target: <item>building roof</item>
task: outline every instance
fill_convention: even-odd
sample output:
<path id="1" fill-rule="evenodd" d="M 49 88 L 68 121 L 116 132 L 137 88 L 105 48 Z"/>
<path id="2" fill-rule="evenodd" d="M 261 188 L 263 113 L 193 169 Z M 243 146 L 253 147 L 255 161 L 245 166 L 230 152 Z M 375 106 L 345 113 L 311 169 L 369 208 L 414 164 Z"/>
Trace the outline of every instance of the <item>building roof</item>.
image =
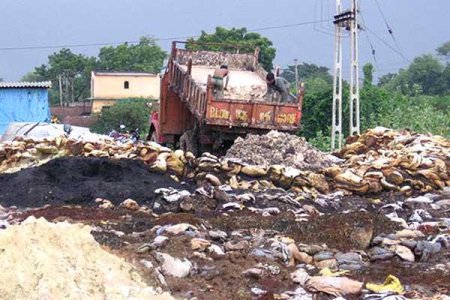
<path id="1" fill-rule="evenodd" d="M 51 88 L 51 81 L 43 81 L 41 82 L 0 82 L 0 88 Z"/>
<path id="2" fill-rule="evenodd" d="M 102 72 L 94 71 L 93 74 L 97 76 L 144 76 L 154 77 L 158 75 L 157 74 L 142 72 Z"/>

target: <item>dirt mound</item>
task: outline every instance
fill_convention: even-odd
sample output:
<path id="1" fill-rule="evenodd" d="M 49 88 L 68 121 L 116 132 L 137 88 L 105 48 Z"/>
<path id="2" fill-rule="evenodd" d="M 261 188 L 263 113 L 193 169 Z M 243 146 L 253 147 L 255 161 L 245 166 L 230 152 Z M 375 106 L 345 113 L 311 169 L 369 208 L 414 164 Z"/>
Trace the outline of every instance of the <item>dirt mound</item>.
<path id="1" fill-rule="evenodd" d="M 113 160 L 105 158 L 85 157 L 70 157 L 52 160 L 46 164 L 38 167 L 25 169 L 13 174 L 0 174 L 0 204 L 8 206 L 14 205 L 20 207 L 38 207 L 47 204 L 90 204 L 97 197 L 109 199 L 116 205 L 129 197 L 141 203 L 152 202 L 154 195 L 153 191 L 158 188 L 170 186 L 177 188 L 182 187 L 166 175 L 150 172 L 147 166 L 141 161 L 135 160 Z"/>
<path id="2" fill-rule="evenodd" d="M 90 234 L 91 228 L 80 224 L 58 223 L 49 223 L 43 218 L 37 219 L 30 217 L 20 225 L 11 226 L 0 233 L 0 245 L 2 249 L 2 254 L 0 258 L 0 266 L 2 270 L 0 274 L 0 280 L 4 283 L 0 287 L 0 293 L 3 299 L 162 299 L 173 299 L 167 294 L 159 295 L 150 287 L 146 286 L 140 275 L 135 272 L 132 267 L 122 259 L 103 250 Z"/>
<path id="3" fill-rule="evenodd" d="M 247 135 L 245 139 L 241 138 L 236 139 L 232 147 L 227 151 L 226 158 L 241 159 L 243 162 L 254 165 L 262 165 L 266 166 L 273 165 L 282 165 L 288 167 L 294 167 L 300 169 L 316 170 L 325 167 L 331 166 L 333 163 L 328 155 L 313 147 L 303 138 L 293 135 L 276 131 L 271 131 L 265 135 L 257 135 L 251 134 Z"/>

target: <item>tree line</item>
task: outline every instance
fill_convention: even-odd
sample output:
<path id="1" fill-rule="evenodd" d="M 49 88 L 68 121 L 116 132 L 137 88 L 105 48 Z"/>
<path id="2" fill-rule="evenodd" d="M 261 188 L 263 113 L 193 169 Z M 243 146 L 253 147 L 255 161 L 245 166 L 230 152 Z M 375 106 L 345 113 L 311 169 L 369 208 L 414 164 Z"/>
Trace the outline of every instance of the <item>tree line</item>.
<path id="1" fill-rule="evenodd" d="M 91 57 L 80 54 L 75 54 L 69 49 L 65 48 L 50 55 L 47 63 L 37 67 L 22 78 L 23 81 L 37 81 L 48 80 L 52 82 L 52 88 L 49 92 L 49 100 L 52 105 L 68 105 L 71 103 L 82 101 L 90 97 L 91 72 L 98 71 L 122 72 L 127 71 L 157 73 L 161 70 L 164 60 L 167 56 L 167 53 L 159 47 L 152 38 L 142 37 L 138 44 L 133 45 L 126 43 L 116 46 L 109 46 L 101 48 L 97 57 Z"/>

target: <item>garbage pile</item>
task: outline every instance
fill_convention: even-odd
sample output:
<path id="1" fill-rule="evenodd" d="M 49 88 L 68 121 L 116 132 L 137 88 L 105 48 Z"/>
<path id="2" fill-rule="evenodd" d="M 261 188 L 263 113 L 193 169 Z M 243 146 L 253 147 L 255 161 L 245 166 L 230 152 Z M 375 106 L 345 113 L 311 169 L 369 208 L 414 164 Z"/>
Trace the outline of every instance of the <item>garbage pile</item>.
<path id="1" fill-rule="evenodd" d="M 100 257 L 98 244 L 92 246 L 92 235 L 99 244 L 132 262 L 140 273 L 140 279 L 130 282 L 131 275 L 124 279 L 125 285 L 138 288 L 124 289 L 125 293 L 138 292 L 142 282 L 169 290 L 173 296 L 183 299 L 330 299 L 337 297 L 355 299 L 448 299 L 450 276 L 450 189 L 448 185 L 449 141 L 439 137 L 375 128 L 350 141 L 340 153 L 335 153 L 343 160 L 333 165 L 311 170 L 278 164 L 256 165 L 229 158 L 219 158 L 207 152 L 196 158 L 191 152 L 174 151 L 154 143 L 128 144 L 100 141 L 91 143 L 61 138 L 42 140 L 22 139 L 0 145 L 0 167 L 2 171 L 13 168 L 16 173 L 0 175 L 0 196 L 7 195 L 11 202 L 0 199 L 0 203 L 17 207 L 0 207 L 0 234 L 1 248 L 12 249 L 2 269 L 18 271 L 10 265 L 23 253 L 31 253 L 31 257 L 51 255 L 58 264 L 54 271 L 64 270 L 70 275 L 60 280 L 71 280 L 70 266 L 76 251 L 81 256 L 80 269 L 84 270 L 85 262 L 94 260 L 92 272 L 99 272 L 96 283 L 102 285 L 103 263 L 112 259 L 113 272 L 119 263 L 102 252 Z M 31 216 L 55 222 L 79 222 L 90 225 L 80 234 L 64 223 L 43 226 L 45 232 L 23 230 L 29 221 L 15 226 Z M 2 241 L 2 235 L 10 229 L 17 242 Z M 400 178 L 397 190 L 384 187 Z M 13 298 L 23 291 L 0 291 Z M 86 237 L 90 231 L 90 241 L 79 245 L 79 237 Z M 64 237 L 54 231 L 51 226 L 64 228 Z M 21 199 L 36 200 L 38 208 L 32 205 Z M 33 268 L 28 266 L 28 274 L 35 280 Z M 433 187 L 429 192 L 416 182 Z M 373 192 L 378 183 L 383 187 L 379 192 Z M 111 291 L 120 287 L 112 280 Z M 46 160 L 46 165 L 34 168 L 26 167 L 39 165 Z M 45 269 L 46 264 L 41 263 L 37 271 Z M 73 287 L 70 282 L 62 282 L 69 288 Z M 127 185 L 122 193 L 121 181 Z M 42 239 L 47 246 L 38 246 Z M 4 282 L 16 281 L 1 277 Z M 43 201 L 39 196 L 48 195 Z"/>
<path id="2" fill-rule="evenodd" d="M 83 139 L 69 139 L 63 136 L 38 139 L 19 137 L 11 142 L 5 142 L 0 144 L 0 173 L 13 173 L 25 168 L 38 166 L 44 164 L 53 159 L 61 157 L 70 156 L 99 157 L 107 157 L 113 159 L 117 159 L 136 158 L 140 152 L 141 148 L 136 148 L 131 142 L 127 143 L 118 143 L 111 139 L 97 139 L 94 141 L 87 141 Z M 160 145 L 154 143 L 142 147 L 146 148 L 145 153 L 149 151 L 157 155 L 155 151 L 162 148 Z M 152 160 L 146 155 L 143 160 Z"/>
<path id="3" fill-rule="evenodd" d="M 131 143 L 119 144 L 109 141 L 102 141 L 91 143 L 79 140 L 69 140 L 63 137 L 42 140 L 22 139 L 7 143 L 0 144 L 0 172 L 16 172 L 22 168 L 39 165 L 57 157 L 68 156 L 103 157 L 113 159 L 141 159 L 152 171 L 171 174 L 175 181 L 188 180 L 207 182 L 215 186 L 226 184 L 235 189 L 248 189 L 257 191 L 277 187 L 314 195 L 340 191 L 350 194 L 374 194 L 386 191 L 397 191 L 409 196 L 415 192 L 424 193 L 450 186 L 450 142 L 442 137 L 416 134 L 407 131 L 399 132 L 383 128 L 376 128 L 367 131 L 356 140 L 346 145 L 339 155 L 344 159 L 341 164 L 328 166 L 335 160 L 311 147 L 301 139 L 277 132 L 273 132 L 261 137 L 248 137 L 255 143 L 243 143 L 240 139 L 228 153 L 227 157 L 241 155 L 250 162 L 227 158 L 219 158 L 209 153 L 204 153 L 197 159 L 191 152 L 175 151 L 152 142 L 135 145 Z M 263 147 L 254 146 L 259 138 L 264 141 L 288 140 L 287 149 L 267 142 L 268 151 Z M 285 166 L 275 163 L 286 160 L 293 165 Z M 291 167 L 296 164 L 306 169 Z M 258 157 L 265 157 L 268 161 L 259 160 Z M 304 153 L 298 153 L 303 146 Z M 307 170 L 314 167 L 319 169 Z M 275 148 L 282 148 L 280 152 Z"/>
<path id="4" fill-rule="evenodd" d="M 354 192 L 362 194 L 373 193 L 378 193 L 382 191 L 399 191 L 409 196 L 414 191 L 425 193 L 450 185 L 450 140 L 437 136 L 418 134 L 407 131 L 396 131 L 385 128 L 379 127 L 368 131 L 344 147 L 339 154 L 345 160 L 343 164 L 323 170 L 332 180 L 334 189 Z"/>
<path id="5" fill-rule="evenodd" d="M 285 167 L 291 167 L 303 170 L 319 170 L 334 164 L 334 160 L 328 155 L 313 147 L 303 138 L 291 134 L 275 131 L 271 131 L 264 135 L 249 134 L 244 138 L 237 138 L 232 146 L 227 152 L 225 157 L 231 159 L 240 161 L 247 164 L 267 167 L 273 165 L 281 165 Z"/>
<path id="6" fill-rule="evenodd" d="M 2 251 L 0 258 L 0 279 L 2 283 L 0 287 L 0 294 L 3 299 L 158 299 L 174 299 L 167 293 L 161 294 L 145 284 L 144 281 L 131 265 L 122 259 L 103 250 L 90 233 L 91 228 L 80 224 L 58 223 L 50 223 L 43 219 L 37 219 L 30 217 L 19 225 L 13 225 L 4 230 L 0 230 L 0 243 Z"/>
<path id="7" fill-rule="evenodd" d="M 217 52 L 198 50 L 200 51 L 193 51 L 178 49 L 177 52 L 177 62 L 184 65 L 188 64 L 189 59 L 192 59 L 192 65 L 210 66 L 219 67 L 224 64 L 231 68 L 235 69 L 246 70 L 252 67 L 255 68 L 255 58 L 253 54 L 237 53 Z"/>

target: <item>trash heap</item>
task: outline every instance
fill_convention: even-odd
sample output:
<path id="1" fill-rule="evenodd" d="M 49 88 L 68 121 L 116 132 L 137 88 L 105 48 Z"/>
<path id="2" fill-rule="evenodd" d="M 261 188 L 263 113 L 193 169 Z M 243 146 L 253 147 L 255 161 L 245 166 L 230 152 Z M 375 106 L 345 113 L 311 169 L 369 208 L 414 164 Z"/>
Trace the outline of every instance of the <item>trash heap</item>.
<path id="1" fill-rule="evenodd" d="M 168 173 L 177 181 L 184 180 L 206 181 L 215 186 L 226 184 L 236 189 L 249 189 L 257 191 L 277 187 L 312 194 L 320 193 L 324 194 L 334 191 L 343 191 L 348 194 L 373 194 L 385 191 L 397 191 L 410 196 L 414 191 L 425 193 L 450 185 L 450 141 L 438 136 L 416 134 L 408 131 L 399 132 L 384 128 L 375 128 L 368 131 L 345 146 L 339 154 L 343 159 L 342 164 L 329 166 L 332 162 L 327 156 L 311 147 L 301 139 L 274 132 L 252 139 L 266 141 L 281 141 L 279 145 L 288 144 L 288 148 L 277 151 L 281 146 L 267 142 L 268 152 L 255 146 L 239 147 L 244 143 L 240 139 L 227 155 L 234 157 L 242 153 L 243 160 L 220 158 L 205 152 L 197 159 L 191 152 L 175 151 L 152 142 L 135 145 L 115 143 L 111 141 L 101 141 L 94 143 L 77 140 L 69 140 L 62 137 L 40 140 L 23 139 L 8 143 L 0 144 L 0 172 L 14 172 L 26 167 L 37 166 L 57 157 L 70 156 L 103 157 L 114 159 L 138 159 L 144 161 L 152 171 Z M 284 159 L 288 161 L 284 166 L 277 163 Z M 298 154 L 302 149 L 306 149 L 302 156 Z M 281 143 L 284 138 L 288 143 Z M 248 151 L 238 149 L 253 149 Z M 307 170 L 314 167 L 319 169 Z"/>
<path id="2" fill-rule="evenodd" d="M 173 296 L 183 299 L 201 298 L 222 299 L 330 299 L 334 297 L 345 297 L 349 299 L 448 299 L 450 276 L 450 187 L 448 183 L 449 141 L 440 137 L 379 128 L 375 128 L 349 141 L 343 150 L 337 154 L 343 161 L 313 170 L 299 169 L 271 162 L 261 166 L 230 158 L 219 158 L 208 153 L 196 158 L 192 153 L 169 149 L 154 143 L 122 144 L 106 141 L 86 142 L 61 138 L 42 140 L 23 139 L 0 145 L 0 170 L 25 168 L 62 156 L 40 167 L 0 176 L 1 183 L 9 189 L 11 202 L 0 202 L 10 207 L 0 207 L 0 231 L 0 244 L 3 251 L 0 264 L 13 280 L 0 274 L 0 279 L 12 285 L 0 288 L 5 297 L 33 299 L 34 295 L 17 288 L 15 274 L 22 273 L 43 299 L 51 277 L 74 294 L 72 280 L 83 285 L 106 286 L 99 298 L 112 298 L 106 292 L 127 294 L 146 292 L 148 288 L 142 282 L 169 290 Z M 122 270 L 134 272 L 129 265 L 103 252 L 93 238 L 103 247 L 111 249 L 136 265 L 141 277 L 118 275 L 104 284 L 104 265 L 108 260 L 108 272 L 117 275 L 117 266 L 123 266 Z M 60 222 L 64 221 L 89 224 L 89 228 Z M 385 188 L 399 178 L 396 190 Z M 59 223 L 49 225 L 40 219 L 34 221 L 31 216 Z M 47 269 L 50 254 L 56 264 Z M 73 196 L 62 197 L 73 192 L 81 201 L 73 201 Z M 120 188 L 121 180 L 132 193 Z M 35 206 L 28 204 L 36 198 L 40 202 Z M 23 194 L 33 194 L 27 203 Z M 378 183 L 382 188 L 379 192 L 373 192 Z M 83 280 L 78 280 L 77 271 L 83 274 Z M 101 275 L 89 281 L 94 272 Z M 40 282 L 36 274 L 44 274 Z M 122 278 L 118 285 L 114 278 Z M 58 176 L 67 170 L 67 176 Z"/>
<path id="3" fill-rule="evenodd" d="M 225 157 L 232 160 L 236 160 L 248 164 L 268 167 L 272 165 L 281 165 L 285 167 L 292 167 L 301 170 L 319 170 L 334 164 L 334 162 L 330 155 L 322 152 L 311 145 L 303 138 L 291 134 L 275 131 L 271 131 L 265 135 L 249 134 L 244 138 L 238 137 L 232 146 L 227 152 Z"/>
<path id="4" fill-rule="evenodd" d="M 151 287 L 146 286 L 143 280 L 130 264 L 102 249 L 90 233 L 91 227 L 80 224 L 70 224 L 66 222 L 50 223 L 43 218 L 37 219 L 30 217 L 19 225 L 13 225 L 4 230 L 0 231 L 0 243 L 2 251 L 0 259 L 0 279 L 3 283 L 0 287 L 0 294 L 3 299 L 153 299 L 174 299 L 167 293 L 162 294 L 158 293 Z"/>
<path id="5" fill-rule="evenodd" d="M 339 166 L 331 167 L 324 170 L 327 177 L 332 178 L 332 185 L 333 189 L 349 191 L 361 194 L 376 193 L 383 191 L 399 191 L 407 195 L 411 194 L 414 190 L 423 193 L 442 188 L 450 185 L 450 140 L 437 136 L 419 134 L 408 131 L 396 131 L 381 127 L 369 130 L 346 145 L 338 154 L 346 161 Z"/>

